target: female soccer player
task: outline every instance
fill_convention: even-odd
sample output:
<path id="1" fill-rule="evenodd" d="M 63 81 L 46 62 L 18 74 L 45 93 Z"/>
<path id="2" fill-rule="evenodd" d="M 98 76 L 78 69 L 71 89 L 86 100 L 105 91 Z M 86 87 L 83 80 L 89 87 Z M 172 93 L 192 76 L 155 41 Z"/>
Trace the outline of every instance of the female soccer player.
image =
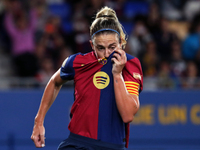
<path id="1" fill-rule="evenodd" d="M 37 147 L 44 147 L 45 142 L 44 141 L 45 130 L 43 124 L 46 113 L 54 101 L 62 85 L 68 80 L 74 80 L 75 100 L 71 109 L 71 120 L 68 127 L 70 134 L 68 138 L 59 145 L 58 150 L 72 150 L 76 149 L 97 150 L 103 149 L 116 150 L 122 150 L 128 146 L 129 130 L 129 125 L 139 108 L 139 93 L 142 89 L 143 83 L 143 77 L 140 63 L 138 59 L 126 53 L 123 49 L 126 43 L 125 35 L 114 10 L 105 6 L 96 14 L 96 18 L 93 22 L 90 28 L 91 39 L 90 43 L 94 51 L 86 54 L 82 54 L 80 53 L 69 56 L 63 63 L 62 67 L 53 75 L 45 89 L 38 112 L 35 118 L 35 122 L 32 135 L 31 137 Z"/>

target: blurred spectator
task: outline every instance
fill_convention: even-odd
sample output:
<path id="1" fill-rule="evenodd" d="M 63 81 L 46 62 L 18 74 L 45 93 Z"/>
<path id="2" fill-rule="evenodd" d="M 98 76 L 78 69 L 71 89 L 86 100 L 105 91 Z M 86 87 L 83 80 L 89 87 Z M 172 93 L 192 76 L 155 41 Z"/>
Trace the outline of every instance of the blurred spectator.
<path id="1" fill-rule="evenodd" d="M 7 1 L 3 1 L 7 11 L 12 12 L 14 13 L 19 11 L 19 10 L 23 9 L 22 6 L 22 2 L 21 4 L 20 0 L 5 0 Z"/>
<path id="2" fill-rule="evenodd" d="M 183 88 L 188 89 L 196 89 L 200 87 L 200 81 L 198 77 L 198 70 L 196 64 L 192 61 L 191 61 L 187 63 L 187 68 L 185 72 L 185 77 L 182 81 L 182 84 Z"/>
<path id="3" fill-rule="evenodd" d="M 188 35 L 183 43 L 183 55 L 185 59 L 190 60 L 195 60 L 199 62 L 200 62 L 200 14 L 199 14 L 197 15 L 196 15 L 191 23 L 191 25 L 189 31 L 189 35 Z"/>
<path id="4" fill-rule="evenodd" d="M 175 87 L 175 83 L 173 79 L 171 78 L 173 77 L 171 71 L 170 72 L 170 67 L 169 62 L 168 62 L 164 60 L 162 60 L 160 64 L 158 75 L 159 83 L 158 82 L 159 88 L 167 89 L 171 89 Z"/>
<path id="5" fill-rule="evenodd" d="M 17 75 L 24 77 L 25 76 L 34 76 L 36 73 L 38 68 L 37 63 L 37 59 L 35 55 L 35 50 L 34 37 L 36 26 L 36 16 L 35 11 L 31 10 L 30 13 L 27 14 L 23 9 L 19 9 L 20 8 L 20 4 L 18 1 L 14 1 L 14 4 L 12 4 L 13 2 L 12 0 L 10 5 L 18 6 L 18 9 L 16 7 L 14 10 L 6 12 L 5 21 L 5 27 L 11 39 L 12 45 L 12 51 L 11 51 L 16 69 L 17 69 Z"/>
<path id="6" fill-rule="evenodd" d="M 39 61 L 40 62 L 46 55 L 45 56 L 46 52 L 46 46 L 44 42 L 45 41 L 40 41 L 42 42 L 38 42 L 36 45 L 35 52 L 36 50 L 36 55 Z"/>
<path id="7" fill-rule="evenodd" d="M 57 61 L 59 58 L 61 49 L 65 46 L 64 43 L 63 39 L 60 35 L 54 34 L 53 35 L 45 34 L 42 39 L 40 44 L 38 44 L 37 54 L 40 56 L 41 60 L 45 57 L 50 57 L 53 61 L 54 67 L 56 66 L 57 62 Z"/>
<path id="8" fill-rule="evenodd" d="M 83 2 L 85 1 L 79 0 L 78 2 L 73 0 L 70 0 L 71 3 L 73 7 L 73 16 L 71 16 L 75 19 L 76 18 L 83 17 L 85 12 L 84 11 L 85 6 L 86 8 L 87 3 Z"/>
<path id="9" fill-rule="evenodd" d="M 3 1 L 0 1 L 0 12 L 1 14 L 4 9 Z"/>
<path id="10" fill-rule="evenodd" d="M 67 47 L 63 47 L 63 50 L 62 48 L 60 54 L 56 69 L 60 68 L 64 60 L 68 57 L 73 54 L 71 48 L 66 46 Z"/>
<path id="11" fill-rule="evenodd" d="M 164 60 L 163 59 L 160 63 L 159 68 L 158 76 L 162 78 L 167 78 L 171 76 L 170 68 L 169 64 L 170 63 Z"/>
<path id="12" fill-rule="evenodd" d="M 57 54 L 56 59 L 55 61 L 52 57 L 52 54 L 48 54 L 51 53 L 47 50 L 49 50 L 43 42 L 41 42 L 37 44 L 36 49 L 36 53 L 39 60 L 39 62 L 42 70 L 43 60 L 44 59 L 47 57 L 49 60 L 50 58 L 52 62 L 51 62 L 53 65 L 53 67 L 56 71 L 61 66 L 64 60 L 72 54 L 73 54 L 71 48 L 69 47 L 64 46 L 59 49 L 59 54 Z"/>
<path id="13" fill-rule="evenodd" d="M 105 0 L 105 5 L 114 9 L 117 15 L 119 20 L 122 21 L 125 19 L 124 12 L 124 5 L 125 5 L 127 1 L 125 0 Z"/>
<path id="14" fill-rule="evenodd" d="M 62 30 L 61 25 L 61 21 L 59 17 L 52 16 L 50 17 L 49 17 L 45 25 L 44 33 L 41 38 L 37 45 L 36 49 L 37 55 L 40 61 L 41 62 L 43 58 L 48 57 L 52 59 L 54 68 L 57 69 L 59 58 L 60 60 L 61 53 L 63 49 L 65 49 L 67 43 L 69 42 L 65 41 L 65 34 Z"/>
<path id="15" fill-rule="evenodd" d="M 150 41 L 147 45 L 146 43 L 146 51 L 143 56 L 141 60 L 141 62 L 143 69 L 143 73 L 145 77 L 153 77 L 157 75 L 157 70 L 158 66 L 159 58 L 156 52 L 156 44 L 153 40 L 151 43 Z"/>
<path id="16" fill-rule="evenodd" d="M 158 31 L 159 27 L 160 11 L 158 5 L 156 3 L 152 3 L 150 6 L 148 15 L 147 20 L 147 26 L 149 30 L 149 32 L 153 34 L 153 35 Z"/>
<path id="17" fill-rule="evenodd" d="M 42 85 L 46 85 L 51 77 L 55 72 L 54 65 L 51 58 L 47 57 L 43 58 L 43 59 L 41 63 L 41 68 L 37 75 L 37 79 L 39 80 Z"/>
<path id="18" fill-rule="evenodd" d="M 177 20 L 182 19 L 182 7 L 183 7 L 186 0 L 159 0 L 160 5 L 161 9 L 161 11 L 162 15 L 168 18 L 169 19 L 173 20 Z"/>
<path id="19" fill-rule="evenodd" d="M 1 5 L 2 10 L 0 11 L 2 11 L 0 17 L 0 32 L 1 32 L 0 36 L 1 48 L 3 48 L 6 53 L 10 53 L 11 51 L 11 44 L 12 46 L 11 40 L 9 36 L 9 34 L 6 29 L 4 23 L 4 19 L 7 12 L 8 10 L 8 12 L 12 12 L 13 14 L 21 9 L 22 7 L 21 2 L 20 4 L 19 0 L 6 0 L 8 1 L 2 0 L 1 3 L 2 7 Z"/>
<path id="20" fill-rule="evenodd" d="M 86 5 L 83 11 L 85 18 L 90 22 L 92 22 L 91 18 L 92 18 L 96 17 L 93 15 L 98 11 L 96 10 L 100 10 L 104 5 L 104 1 L 98 0 L 86 0 L 88 1 L 82 1 L 87 4 Z"/>
<path id="21" fill-rule="evenodd" d="M 90 39 L 89 24 L 86 18 L 82 17 L 78 18 L 75 18 L 74 23 L 73 21 L 74 34 L 74 38 L 76 39 L 74 39 L 76 43 L 75 48 L 75 52 L 77 52 L 86 53 L 92 51 L 91 45 L 90 45 L 89 41 Z"/>
<path id="22" fill-rule="evenodd" d="M 4 23 L 5 9 L 5 1 L 0 1 L 0 48 L 4 50 L 5 52 L 10 53 L 10 44 L 11 46 L 10 41 L 10 40 L 6 31 L 4 27 Z"/>
<path id="23" fill-rule="evenodd" d="M 36 28 L 35 41 L 38 42 L 43 34 L 45 29 L 45 25 L 47 20 L 50 16 L 50 13 L 47 8 L 48 8 L 46 3 L 45 0 L 35 0 L 33 1 L 32 2 L 32 6 L 36 12 L 37 20 L 36 24 Z"/>
<path id="24" fill-rule="evenodd" d="M 179 77 L 183 76 L 183 74 L 186 68 L 186 63 L 182 56 L 181 44 L 180 43 L 177 39 L 176 41 L 173 41 L 172 44 L 172 52 L 170 62 L 170 67 L 172 72 L 175 77 Z"/>
<path id="25" fill-rule="evenodd" d="M 129 40 L 128 45 L 129 49 L 128 53 L 132 54 L 133 56 L 140 57 L 140 55 L 142 55 L 145 51 L 145 46 L 148 42 L 152 41 L 152 38 L 148 31 L 148 30 L 143 19 L 143 18 L 138 17 L 140 18 L 136 18 L 135 25 L 131 34 L 129 38 Z"/>
<path id="26" fill-rule="evenodd" d="M 169 60 L 171 52 L 171 42 L 172 44 L 173 40 L 176 40 L 177 38 L 177 36 L 169 30 L 169 20 L 165 18 L 161 18 L 160 21 L 160 30 L 159 28 L 157 32 L 154 36 L 156 42 L 158 47 L 158 52 L 161 57 L 161 59 Z"/>

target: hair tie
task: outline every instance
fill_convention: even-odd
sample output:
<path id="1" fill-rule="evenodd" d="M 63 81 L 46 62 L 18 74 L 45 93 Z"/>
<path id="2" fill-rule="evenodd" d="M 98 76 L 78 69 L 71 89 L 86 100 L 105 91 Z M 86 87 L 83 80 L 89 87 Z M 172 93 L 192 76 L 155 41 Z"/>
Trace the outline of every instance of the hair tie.
<path id="1" fill-rule="evenodd" d="M 92 35 L 91 40 L 93 38 L 95 34 L 103 31 L 111 31 L 115 32 L 120 36 L 119 32 L 113 29 L 107 28 L 103 29 L 101 29 L 97 31 Z"/>

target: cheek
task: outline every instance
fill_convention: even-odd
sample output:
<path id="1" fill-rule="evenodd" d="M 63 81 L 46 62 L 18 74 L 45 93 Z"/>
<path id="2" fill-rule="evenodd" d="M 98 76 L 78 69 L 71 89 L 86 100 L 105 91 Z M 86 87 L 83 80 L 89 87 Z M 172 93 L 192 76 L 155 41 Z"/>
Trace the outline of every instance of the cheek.
<path id="1" fill-rule="evenodd" d="M 96 51 L 95 49 L 96 57 L 99 58 L 103 58 L 104 56 L 102 52 L 100 51 Z"/>

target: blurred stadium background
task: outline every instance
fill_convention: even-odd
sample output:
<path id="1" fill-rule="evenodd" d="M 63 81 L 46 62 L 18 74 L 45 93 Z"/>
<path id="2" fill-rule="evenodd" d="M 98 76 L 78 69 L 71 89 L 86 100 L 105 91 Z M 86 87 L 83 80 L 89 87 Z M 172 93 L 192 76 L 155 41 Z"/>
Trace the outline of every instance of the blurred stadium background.
<path id="1" fill-rule="evenodd" d="M 52 75 L 61 65 L 64 59 L 70 55 L 79 52 L 86 53 L 92 50 L 88 41 L 90 40 L 89 27 L 97 10 L 106 5 L 113 8 L 116 12 L 119 19 L 128 34 L 128 42 L 125 51 L 139 58 L 141 62 L 144 74 L 144 91 L 140 94 L 141 107 L 134 120 L 131 124 L 130 140 L 129 149 L 140 150 L 200 150 L 200 0 L 194 0 L 97 0 L 34 0 L 30 1 L 26 0 L 0 0 L 0 113 L 1 117 L 0 126 L 0 150 L 32 150 L 36 149 L 30 139 L 35 115 L 37 111 L 44 88 L 49 79 Z M 57 99 L 50 110 L 47 114 L 45 122 L 46 132 L 46 146 L 43 150 L 55 150 L 59 143 L 68 136 L 67 126 L 69 121 L 69 113 L 70 107 L 73 102 L 73 82 L 68 82 L 63 87 Z"/>

